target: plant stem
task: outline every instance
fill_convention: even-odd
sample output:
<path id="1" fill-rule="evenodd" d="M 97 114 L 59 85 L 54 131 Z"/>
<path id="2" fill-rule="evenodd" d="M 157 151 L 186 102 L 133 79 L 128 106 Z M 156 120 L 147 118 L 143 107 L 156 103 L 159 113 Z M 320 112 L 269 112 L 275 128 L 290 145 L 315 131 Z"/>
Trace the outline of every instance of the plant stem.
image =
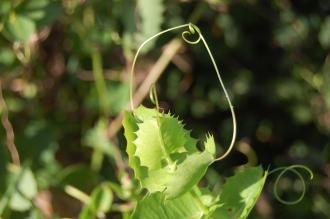
<path id="1" fill-rule="evenodd" d="M 17 166 L 20 166 L 20 159 L 19 155 L 15 142 L 15 136 L 14 132 L 13 127 L 9 119 L 9 115 L 8 108 L 6 103 L 2 92 L 2 88 L 1 81 L 0 82 L 0 107 L 1 121 L 6 133 L 6 145 L 8 150 L 11 157 L 12 162 Z"/>
<path id="2" fill-rule="evenodd" d="M 92 61 L 93 73 L 95 80 L 95 84 L 98 95 L 100 111 L 101 115 L 105 116 L 106 117 L 108 116 L 109 112 L 107 105 L 107 91 L 105 82 L 103 74 L 102 61 L 102 59 L 100 53 L 96 48 L 92 49 L 92 53 L 91 55 Z"/>
<path id="3" fill-rule="evenodd" d="M 209 47 L 202 34 L 199 32 L 201 39 L 205 47 L 212 62 L 214 68 L 216 72 L 218 79 L 219 82 L 224 93 L 230 108 L 231 113 L 232 117 L 232 122 L 233 128 L 232 139 L 230 145 L 225 153 L 216 159 L 214 160 L 217 161 L 221 160 L 224 158 L 229 154 L 234 146 L 236 138 L 237 126 L 236 117 L 234 109 L 227 91 L 223 82 L 220 75 L 218 68 L 211 51 Z M 199 31 L 198 28 L 197 31 Z"/>
<path id="4" fill-rule="evenodd" d="M 103 152 L 97 149 L 94 149 L 91 162 L 91 167 L 93 170 L 97 172 L 101 169 L 104 157 Z"/>
<path id="5" fill-rule="evenodd" d="M 69 185 L 65 186 L 65 192 L 72 197 L 73 197 L 85 204 L 88 204 L 90 202 L 90 198 L 87 194 L 80 190 L 75 187 L 71 186 L 72 185 Z"/>
<path id="6" fill-rule="evenodd" d="M 100 114 L 106 118 L 108 117 L 109 113 L 109 111 L 107 105 L 107 90 L 103 74 L 102 61 L 102 59 L 99 51 L 95 48 L 94 48 L 91 55 L 92 61 L 93 73 L 95 80 L 95 84 L 98 95 L 99 102 Z M 102 165 L 103 160 L 104 156 L 102 152 L 96 149 L 94 149 L 92 157 L 91 166 L 93 170 L 98 171 L 99 171 Z"/>
<path id="7" fill-rule="evenodd" d="M 205 207 L 205 206 L 199 197 L 197 193 L 198 193 L 199 189 L 197 186 L 198 185 L 195 185 L 190 192 L 193 197 L 195 201 L 195 202 L 202 211 L 203 213 L 203 215 L 208 215 L 209 211 L 207 207 Z"/>

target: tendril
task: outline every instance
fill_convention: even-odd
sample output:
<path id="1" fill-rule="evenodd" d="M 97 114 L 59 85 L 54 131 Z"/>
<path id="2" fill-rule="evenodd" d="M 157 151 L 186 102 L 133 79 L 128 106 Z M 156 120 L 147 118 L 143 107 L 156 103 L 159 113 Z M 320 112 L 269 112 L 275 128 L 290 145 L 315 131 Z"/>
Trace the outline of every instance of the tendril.
<path id="1" fill-rule="evenodd" d="M 303 165 L 290 165 L 292 166 L 284 167 L 280 167 L 273 170 L 269 172 L 268 176 L 276 172 L 280 172 L 275 181 L 273 191 L 275 197 L 280 203 L 288 205 L 293 205 L 298 203 L 302 200 L 305 195 L 306 191 L 306 184 L 304 179 L 302 175 L 297 169 L 301 169 L 306 171 L 309 175 L 311 181 L 313 178 L 313 172 L 307 167 Z M 283 176 L 283 175 L 287 173 L 289 171 L 295 174 L 298 178 L 302 185 L 302 190 L 300 195 L 297 199 L 290 201 L 284 200 L 283 197 L 282 199 L 278 193 L 278 185 L 280 180 Z"/>
<path id="2" fill-rule="evenodd" d="M 189 28 L 189 32 L 187 29 L 187 31 L 183 31 L 181 35 L 183 40 L 187 43 L 190 44 L 195 45 L 193 44 L 198 44 L 200 42 L 201 38 L 201 33 L 199 29 L 196 25 L 190 23 L 188 27 Z M 188 36 L 196 34 L 196 33 L 198 34 L 198 38 L 195 40 L 190 40 L 186 37 Z"/>
<path id="3" fill-rule="evenodd" d="M 155 104 L 157 111 L 159 111 L 159 106 L 157 92 L 156 85 L 157 84 L 153 83 L 150 88 L 149 96 L 152 103 Z"/>
<path id="4" fill-rule="evenodd" d="M 188 30 L 183 31 L 181 35 L 183 40 L 187 43 L 193 45 L 198 44 L 201 40 L 210 58 L 215 71 L 222 90 L 223 90 L 226 99 L 229 105 L 231 113 L 232 119 L 233 130 L 231 143 L 227 149 L 224 154 L 214 160 L 214 161 L 218 161 L 224 159 L 230 153 L 234 146 L 236 138 L 237 128 L 236 116 L 230 99 L 219 72 L 217 65 L 209 47 L 200 30 L 197 26 L 191 23 L 187 23 L 189 24 L 185 24 L 171 28 L 167 29 L 156 34 L 152 36 L 143 42 L 138 49 L 133 60 L 130 75 L 130 100 L 131 110 L 133 111 L 135 107 L 133 98 L 134 80 L 134 71 L 137 59 L 141 50 L 147 43 L 159 36 L 168 32 L 183 28 L 188 28 Z M 190 36 L 194 35 L 197 34 L 197 39 L 193 40 L 186 38 Z M 155 97 L 155 95 L 152 91 L 153 95 L 151 96 Z M 156 89 L 151 89 L 154 90 Z"/>
<path id="5" fill-rule="evenodd" d="M 135 107 L 134 102 L 133 96 L 134 82 L 134 72 L 137 59 L 143 47 L 149 42 L 159 36 L 171 31 L 175 30 L 189 26 L 189 24 L 185 24 L 183 25 L 182 25 L 167 29 L 156 34 L 152 36 L 143 42 L 138 48 L 133 60 L 130 75 L 130 100 L 131 110 L 133 111 Z"/>

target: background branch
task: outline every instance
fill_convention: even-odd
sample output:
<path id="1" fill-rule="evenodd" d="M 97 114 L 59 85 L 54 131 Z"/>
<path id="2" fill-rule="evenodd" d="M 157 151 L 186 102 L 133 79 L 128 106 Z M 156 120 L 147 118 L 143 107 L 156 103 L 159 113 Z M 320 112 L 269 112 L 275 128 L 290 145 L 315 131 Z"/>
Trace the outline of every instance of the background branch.
<path id="1" fill-rule="evenodd" d="M 8 115 L 8 109 L 5 101 L 3 96 L 2 89 L 2 84 L 0 80 L 0 107 L 2 116 L 1 117 L 1 121 L 4 128 L 6 132 L 6 145 L 11 157 L 12 161 L 15 165 L 20 166 L 20 160 L 16 145 L 15 144 L 14 140 L 15 138 L 13 129 L 12 125 L 9 120 Z"/>

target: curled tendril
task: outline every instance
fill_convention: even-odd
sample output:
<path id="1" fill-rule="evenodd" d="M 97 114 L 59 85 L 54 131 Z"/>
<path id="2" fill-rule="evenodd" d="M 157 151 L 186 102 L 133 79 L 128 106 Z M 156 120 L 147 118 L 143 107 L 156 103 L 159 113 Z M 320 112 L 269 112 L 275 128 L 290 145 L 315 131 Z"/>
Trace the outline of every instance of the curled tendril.
<path id="1" fill-rule="evenodd" d="M 307 167 L 303 165 L 290 165 L 292 166 L 284 167 L 280 167 L 273 170 L 269 172 L 268 176 L 276 172 L 280 172 L 275 181 L 273 191 L 275 197 L 280 203 L 288 205 L 293 205 L 298 203 L 302 200 L 305 195 L 306 191 L 306 186 L 305 181 L 302 175 L 297 169 L 301 169 L 306 171 L 309 175 L 311 181 L 313 178 L 313 172 Z M 302 191 L 299 197 L 296 199 L 292 201 L 289 201 L 285 200 L 279 196 L 278 191 L 278 185 L 280 180 L 287 172 L 291 172 L 295 174 L 298 178 L 299 180 L 302 184 Z"/>
<path id="2" fill-rule="evenodd" d="M 189 30 L 185 31 L 183 31 L 181 35 L 183 40 L 187 43 L 190 44 L 198 44 L 200 42 L 202 34 L 201 36 L 201 34 L 200 30 L 196 25 L 189 23 L 189 27 L 188 25 Z M 196 34 L 196 33 L 198 34 L 198 38 L 195 40 L 190 40 L 186 37 L 188 36 Z"/>
<path id="3" fill-rule="evenodd" d="M 188 28 L 188 30 L 182 32 L 181 36 L 184 41 L 189 44 L 196 44 L 202 42 L 211 60 L 217 76 L 219 82 L 229 105 L 232 117 L 233 130 L 231 143 L 227 149 L 224 154 L 214 160 L 214 161 L 218 161 L 224 159 L 230 153 L 234 146 L 236 138 L 237 129 L 236 118 L 234 110 L 230 99 L 226 89 L 222 80 L 216 63 L 210 49 L 201 32 L 199 28 L 195 25 L 191 23 L 187 23 L 189 24 L 185 24 L 171 28 L 167 29 L 156 34 L 152 36 L 143 42 L 138 49 L 134 57 L 132 64 L 130 75 L 130 100 L 131 110 L 133 111 L 135 107 L 133 98 L 134 80 L 134 71 L 136 62 L 140 52 L 145 45 L 152 40 L 159 36 L 168 32 L 183 28 Z M 197 33 L 198 37 L 197 39 L 193 40 L 186 38 Z M 157 95 L 155 89 L 151 89 L 152 96 L 154 99 Z"/>

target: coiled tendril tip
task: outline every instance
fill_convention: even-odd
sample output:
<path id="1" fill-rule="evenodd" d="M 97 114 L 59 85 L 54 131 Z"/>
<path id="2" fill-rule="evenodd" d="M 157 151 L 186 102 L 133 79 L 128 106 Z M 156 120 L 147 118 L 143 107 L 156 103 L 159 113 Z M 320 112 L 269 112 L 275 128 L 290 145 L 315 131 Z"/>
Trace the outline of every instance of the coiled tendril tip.
<path id="1" fill-rule="evenodd" d="M 278 172 L 280 171 L 279 175 L 276 177 L 274 185 L 273 192 L 275 197 L 280 203 L 288 205 L 293 205 L 298 203 L 302 200 L 305 195 L 306 191 L 306 184 L 304 179 L 301 173 L 297 171 L 297 169 L 301 169 L 306 171 L 309 175 L 310 180 L 314 179 L 313 178 L 313 171 L 306 166 L 297 164 L 298 165 L 293 165 L 286 167 L 282 167 L 276 168 L 268 173 L 268 176 L 276 172 Z M 278 187 L 280 180 L 283 176 L 284 174 L 288 172 L 289 171 L 295 174 L 298 178 L 302 185 L 302 191 L 299 197 L 296 199 L 292 201 L 289 201 L 282 199 L 278 193 Z"/>
<path id="2" fill-rule="evenodd" d="M 191 23 L 189 23 L 188 25 L 188 29 L 190 30 L 184 31 L 183 31 L 181 35 L 183 40 L 187 43 L 190 44 L 195 45 L 193 44 L 198 44 L 200 41 L 202 36 L 199 28 L 195 25 Z M 195 40 L 189 40 L 187 37 L 187 36 L 196 34 L 196 33 L 198 34 L 198 38 Z"/>

